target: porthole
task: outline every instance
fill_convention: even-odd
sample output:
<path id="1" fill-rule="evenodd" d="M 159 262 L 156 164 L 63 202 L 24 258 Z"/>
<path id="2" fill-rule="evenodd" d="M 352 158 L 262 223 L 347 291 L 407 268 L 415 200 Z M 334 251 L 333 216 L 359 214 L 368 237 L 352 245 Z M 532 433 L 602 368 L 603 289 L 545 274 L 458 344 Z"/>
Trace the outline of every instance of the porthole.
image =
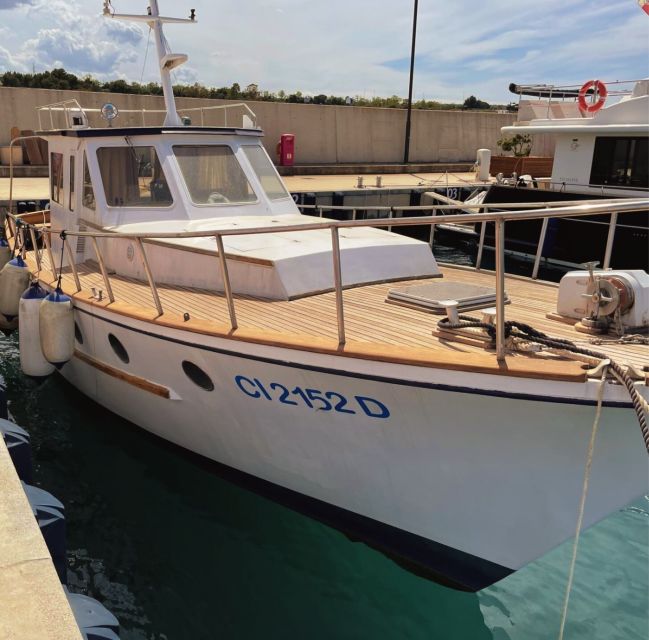
<path id="1" fill-rule="evenodd" d="M 128 364 L 130 360 L 129 354 L 124 346 L 118 338 L 112 334 L 108 334 L 108 340 L 113 350 L 116 355 L 123 363 Z"/>
<path id="2" fill-rule="evenodd" d="M 183 361 L 182 364 L 183 371 L 190 380 L 199 387 L 207 391 L 214 391 L 214 384 L 208 374 L 204 372 L 201 368 L 189 361 Z"/>
<path id="3" fill-rule="evenodd" d="M 83 335 L 79 326 L 77 322 L 75 322 L 74 325 L 75 338 L 79 345 L 83 345 L 84 342 Z"/>

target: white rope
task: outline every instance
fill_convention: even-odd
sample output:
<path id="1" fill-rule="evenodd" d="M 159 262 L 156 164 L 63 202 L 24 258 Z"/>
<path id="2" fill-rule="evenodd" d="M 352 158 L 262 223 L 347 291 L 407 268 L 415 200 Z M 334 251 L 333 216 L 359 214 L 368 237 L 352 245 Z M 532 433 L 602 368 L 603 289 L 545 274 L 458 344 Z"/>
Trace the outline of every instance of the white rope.
<path id="1" fill-rule="evenodd" d="M 590 438 L 584 475 L 583 485 L 579 508 L 576 530 L 564 600 L 558 640 L 563 640 L 568 611 L 569 601 L 573 584 L 578 549 L 583 520 L 584 513 L 594 452 L 595 441 L 599 425 L 602 409 L 603 399 L 608 366 L 605 366 L 602 371 L 600 383 L 598 390 L 597 403 L 597 407 Z"/>

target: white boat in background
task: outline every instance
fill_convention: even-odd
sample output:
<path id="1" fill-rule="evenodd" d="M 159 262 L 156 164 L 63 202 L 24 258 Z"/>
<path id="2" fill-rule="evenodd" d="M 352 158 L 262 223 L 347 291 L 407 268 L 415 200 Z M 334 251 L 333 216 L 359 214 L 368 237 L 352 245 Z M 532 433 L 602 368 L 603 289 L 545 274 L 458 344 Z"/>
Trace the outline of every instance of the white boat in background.
<path id="1" fill-rule="evenodd" d="M 581 86 L 529 85 L 510 85 L 510 90 L 519 95 L 518 120 L 501 130 L 505 136 L 545 134 L 552 136 L 556 143 L 551 176 L 533 175 L 507 177 L 499 176 L 497 182 L 489 187 L 484 198 L 484 203 L 515 203 L 524 208 L 532 203 L 564 201 L 584 201 L 596 199 L 649 197 L 649 78 L 630 82 L 612 82 L 590 81 Z M 611 214 L 608 220 L 598 217 L 551 221 L 542 225 L 540 221 L 532 221 L 511 226 L 506 249 L 510 254 L 533 258 L 540 244 L 545 262 L 573 267 L 591 259 L 593 255 L 602 256 L 602 268 L 649 269 L 649 210 L 642 215 Z M 493 228 L 487 228 L 486 237 L 493 244 Z"/>
<path id="2" fill-rule="evenodd" d="M 49 144 L 52 194 L 49 222 L 39 214 L 7 217 L 9 239 L 47 290 L 59 287 L 73 299 L 76 339 L 74 356 L 60 371 L 69 382 L 95 401 L 152 433 L 218 463 L 233 477 L 368 541 L 401 560 L 425 568 L 431 577 L 461 589 L 476 591 L 523 567 L 572 535 L 582 488 L 583 466 L 607 358 L 621 364 L 603 384 L 602 414 L 584 522 L 588 526 L 647 490 L 647 454 L 635 410 L 649 399 L 647 347 L 614 335 L 615 330 L 642 331 L 649 327 L 649 276 L 643 271 L 576 273 L 560 286 L 505 275 L 503 252 L 508 213 L 462 215 L 467 222 L 495 221 L 498 232 L 497 273 L 437 264 L 427 244 L 380 228 L 443 223 L 455 218 L 337 221 L 301 216 L 261 145 L 262 132 L 248 115 L 237 127 L 184 126 L 175 106 L 168 72 L 187 58 L 167 51 L 161 28 L 166 21 L 153 0 L 146 16 L 124 16 L 106 10 L 107 19 L 139 20 L 150 25 L 155 35 L 167 110 L 162 126 L 90 128 L 85 110 L 75 104 L 58 107 L 68 126 L 40 132 Z M 649 205 L 644 198 L 517 212 L 517 216 L 544 219 L 641 210 Z M 576 344 L 544 345 L 504 322 L 506 316 Z M 575 330 L 579 323 L 600 334 L 602 357 L 584 355 L 593 335 Z M 463 326 L 457 311 L 481 310 L 481 326 Z"/>

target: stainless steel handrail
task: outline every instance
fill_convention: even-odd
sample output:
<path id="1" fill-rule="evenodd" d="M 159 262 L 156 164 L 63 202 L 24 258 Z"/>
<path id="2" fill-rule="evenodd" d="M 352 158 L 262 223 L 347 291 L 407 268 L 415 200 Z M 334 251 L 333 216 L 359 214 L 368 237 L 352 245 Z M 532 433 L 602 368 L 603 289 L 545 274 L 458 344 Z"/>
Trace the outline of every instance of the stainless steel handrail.
<path id="1" fill-rule="evenodd" d="M 603 202 L 590 205 L 582 204 L 545 210 L 522 210 L 514 212 L 506 212 L 443 215 L 424 217 L 382 218 L 363 220 L 331 220 L 310 223 L 256 227 L 183 232 L 145 232 L 133 233 L 65 231 L 67 236 L 110 237 L 156 239 L 191 238 L 204 237 L 250 235 L 329 229 L 334 226 L 339 228 L 405 226 L 418 226 L 435 225 L 452 222 L 462 223 L 469 222 L 494 222 L 500 219 L 507 221 L 517 221 L 550 218 L 562 218 L 581 217 L 589 215 L 605 215 L 614 212 L 640 212 L 649 209 L 649 198 L 647 199 L 629 199 Z M 437 208 L 449 210 L 459 208 L 438 206 Z"/>
<path id="2" fill-rule="evenodd" d="M 101 252 L 97 241 L 97 237 L 91 236 L 91 238 L 95 252 L 97 256 L 100 269 L 104 282 L 107 292 L 108 297 L 110 302 L 113 303 L 115 300 L 108 274 L 105 264 L 103 256 Z"/>
<path id="3" fill-rule="evenodd" d="M 487 213 L 467 213 L 435 216 L 343 221 L 332 220 L 310 223 L 252 228 L 220 229 L 215 231 L 187 232 L 131 233 L 66 231 L 67 236 L 90 237 L 93 242 L 110 301 L 115 302 L 103 259 L 96 238 L 128 238 L 137 240 L 183 238 L 214 237 L 216 241 L 223 279 L 223 285 L 233 331 L 238 328 L 233 294 L 227 267 L 227 260 L 222 237 L 330 229 L 331 234 L 339 345 L 345 345 L 345 334 L 339 229 L 362 227 L 395 227 L 435 225 L 451 222 L 456 223 L 479 223 L 484 226 L 487 222 L 494 222 L 496 229 L 496 351 L 498 359 L 502 360 L 505 356 L 505 222 L 512 221 L 558 218 L 570 218 L 595 215 L 608 215 L 623 212 L 641 212 L 649 209 L 649 199 L 632 199 L 621 201 L 610 201 L 535 210 L 502 211 Z M 439 205 L 435 208 L 447 210 L 456 209 L 460 207 Z M 54 267 L 50 249 L 50 262 Z M 10 218 L 15 220 L 15 216 L 8 214 Z"/>
<path id="4" fill-rule="evenodd" d="M 146 275 L 152 295 L 155 307 L 159 315 L 162 316 L 164 312 L 154 279 L 148 261 L 144 244 L 142 239 L 138 237 L 137 242 L 138 249 L 142 260 Z"/>
<path id="5" fill-rule="evenodd" d="M 331 227 L 334 283 L 336 302 L 337 322 L 339 342 L 339 346 L 344 345 L 346 341 L 345 330 L 342 285 L 342 274 L 338 228 Z"/>
<path id="6" fill-rule="evenodd" d="M 220 262 L 224 291 L 226 297 L 232 330 L 236 330 L 238 326 L 234 301 L 229 274 L 223 240 L 220 234 L 216 234 L 215 238 L 218 252 L 218 257 Z"/>

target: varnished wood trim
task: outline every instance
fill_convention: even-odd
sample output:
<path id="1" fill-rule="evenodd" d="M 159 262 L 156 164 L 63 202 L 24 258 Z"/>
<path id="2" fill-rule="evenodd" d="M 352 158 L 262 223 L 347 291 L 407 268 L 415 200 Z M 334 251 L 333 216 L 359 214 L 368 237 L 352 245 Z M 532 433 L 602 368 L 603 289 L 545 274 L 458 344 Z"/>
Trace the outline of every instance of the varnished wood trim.
<path id="1" fill-rule="evenodd" d="M 169 328 L 238 341 L 288 349 L 382 362 L 485 374 L 558 381 L 585 382 L 586 374 L 578 362 L 552 359 L 540 356 L 522 355 L 509 355 L 504 362 L 499 362 L 494 354 L 444 352 L 439 350 L 370 343 L 348 342 L 341 348 L 335 339 L 255 329 L 242 328 L 232 331 L 229 326 L 209 321 L 192 319 L 186 322 L 179 316 L 167 313 L 158 317 L 155 310 L 145 311 L 137 307 L 118 302 L 110 303 L 106 300 L 101 302 L 67 291 L 75 299 L 125 317 Z"/>
<path id="2" fill-rule="evenodd" d="M 21 214 L 16 215 L 21 221 L 27 224 L 49 224 L 50 220 L 50 210 L 45 210 L 43 211 L 29 212 Z"/>
<path id="3" fill-rule="evenodd" d="M 74 353 L 75 357 L 98 370 L 108 375 L 152 394 L 166 399 L 170 399 L 170 390 L 166 387 L 136 376 L 115 368 L 105 363 L 101 362 L 82 352 L 75 349 Z"/>

